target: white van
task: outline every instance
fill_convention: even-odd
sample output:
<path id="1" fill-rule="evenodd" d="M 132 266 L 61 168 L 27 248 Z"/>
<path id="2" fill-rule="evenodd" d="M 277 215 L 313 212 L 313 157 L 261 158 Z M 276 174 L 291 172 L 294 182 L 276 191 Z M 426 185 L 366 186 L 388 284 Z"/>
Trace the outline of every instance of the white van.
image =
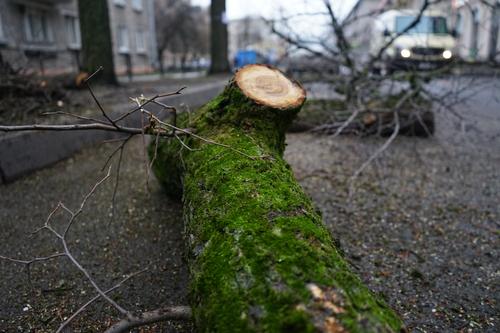
<path id="1" fill-rule="evenodd" d="M 455 57 L 456 47 L 456 43 L 455 39 L 448 29 L 446 17 L 442 13 L 429 11 L 424 13 L 416 25 L 400 36 L 396 38 L 392 44 L 386 49 L 382 55 L 380 62 L 376 64 L 376 68 L 382 71 L 391 71 L 395 69 L 431 69 L 439 67 L 452 61 Z M 375 56 L 388 41 L 399 33 L 403 32 L 416 19 L 418 12 L 414 10 L 390 10 L 376 17 L 374 24 L 373 35 L 371 39 L 370 53 Z"/>

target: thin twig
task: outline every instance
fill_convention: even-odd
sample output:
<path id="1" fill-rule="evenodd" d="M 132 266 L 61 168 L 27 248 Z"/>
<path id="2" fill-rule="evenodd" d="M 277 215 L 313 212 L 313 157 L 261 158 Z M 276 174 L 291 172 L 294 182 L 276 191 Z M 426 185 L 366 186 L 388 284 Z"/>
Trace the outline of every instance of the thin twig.
<path id="1" fill-rule="evenodd" d="M 0 255 L 0 259 L 17 263 L 23 264 L 28 266 L 34 263 L 40 262 L 47 261 L 51 259 L 58 258 L 67 255 L 64 253 L 58 253 L 43 257 L 36 257 L 31 259 L 27 259 L 27 260 L 11 258 L 6 256 Z"/>
<path id="2" fill-rule="evenodd" d="M 108 165 L 111 160 L 116 154 L 119 150 L 120 152 L 132 137 L 132 135 L 129 135 L 127 138 L 123 139 L 120 140 L 122 141 L 121 144 L 116 148 L 115 148 L 107 158 L 105 163 L 101 169 L 102 172 Z"/>
<path id="3" fill-rule="evenodd" d="M 139 135 L 143 133 L 151 135 L 159 135 L 163 137 L 173 137 L 173 134 L 160 128 L 149 128 L 145 129 L 119 126 L 116 127 L 109 125 L 98 123 L 92 123 L 90 124 L 78 124 L 56 125 L 33 124 L 27 125 L 0 125 L 0 132 L 10 132 L 33 131 L 63 131 L 86 130 L 102 130 L 128 134 Z M 184 129 L 176 135 L 188 135 L 192 134 L 188 129 Z"/>
<path id="4" fill-rule="evenodd" d="M 149 167 L 151 169 L 153 166 L 157 158 L 158 153 L 159 137 L 160 136 L 156 136 L 155 138 L 154 149 L 154 153 L 152 158 L 151 159 Z"/>
<path id="5" fill-rule="evenodd" d="M 101 294 L 98 294 L 95 296 L 83 305 L 61 324 L 56 333 L 60 333 L 61 332 L 81 313 L 88 307 L 93 303 L 101 298 Z M 148 268 L 145 268 L 145 269 L 138 271 L 128 275 L 118 283 L 105 291 L 105 294 L 108 294 L 113 291 L 117 289 L 130 279 L 148 270 Z"/>
<path id="6" fill-rule="evenodd" d="M 105 333 L 120 333 L 127 332 L 131 329 L 137 327 L 155 323 L 157 322 L 169 320 L 190 320 L 192 317 L 192 311 L 190 307 L 186 306 L 176 306 L 172 307 L 164 308 L 148 312 L 144 312 L 137 316 L 133 316 L 129 318 L 123 319 L 105 331 Z"/>
<path id="7" fill-rule="evenodd" d="M 223 147 L 228 149 L 253 160 L 257 158 L 256 156 L 252 156 L 245 153 L 235 148 L 228 145 L 211 140 L 198 135 L 188 130 L 180 128 L 171 124 L 162 121 L 150 112 L 146 110 L 143 110 L 146 112 L 158 123 L 171 129 L 175 130 L 176 132 L 180 132 L 191 136 L 196 138 L 207 143 Z"/>
<path id="8" fill-rule="evenodd" d="M 135 108 L 129 111 L 115 119 L 114 122 L 118 122 L 138 111 L 150 103 L 158 99 L 159 98 L 168 97 L 182 94 L 182 91 L 188 87 L 184 86 L 174 92 L 162 94 L 158 94 L 146 100 L 141 104 Z"/>
<path id="9" fill-rule="evenodd" d="M 115 122 L 108 115 L 105 111 L 104 109 L 95 95 L 92 89 L 90 84 L 90 80 L 98 73 L 104 68 L 101 65 L 100 67 L 85 80 L 85 83 L 93 99 L 100 110 L 102 114 L 109 122 L 113 126 L 117 128 L 119 128 L 118 127 Z"/>
<path id="10" fill-rule="evenodd" d="M 110 222 L 114 220 L 116 209 L 116 197 L 118 189 L 120 177 L 121 167 L 123 156 L 124 148 L 126 143 L 125 141 L 125 144 L 121 145 L 116 171 L 116 176 L 115 185 L 113 190 L 112 201 L 112 210 L 111 214 L 112 214 Z"/>
<path id="11" fill-rule="evenodd" d="M 106 122 L 95 118 L 87 117 L 75 114 L 69 112 L 61 111 L 57 111 L 53 112 L 47 112 L 40 114 L 44 116 L 60 115 L 64 115 L 69 116 L 82 120 L 92 121 L 98 123 L 105 124 L 109 124 Z"/>

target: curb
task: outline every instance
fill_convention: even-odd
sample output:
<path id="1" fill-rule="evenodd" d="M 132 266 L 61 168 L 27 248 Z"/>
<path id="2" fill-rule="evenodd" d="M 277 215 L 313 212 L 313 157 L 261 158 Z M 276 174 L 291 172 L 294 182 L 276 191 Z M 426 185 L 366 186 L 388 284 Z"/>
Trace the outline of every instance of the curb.
<path id="1" fill-rule="evenodd" d="M 102 141 L 118 138 L 124 134 L 95 130 L 86 131 L 36 132 L 38 131 L 12 133 L 0 137 L 0 184 L 11 182 L 34 171 L 51 165 L 74 154 L 83 148 Z M 193 108 L 199 107 L 221 92 L 226 83 L 225 81 L 193 87 L 185 94 L 168 98 L 168 104 L 176 106 L 183 104 L 188 105 Z M 140 116 L 136 114 L 126 119 L 124 123 L 128 126 L 140 126 Z M 116 110 L 111 113 L 112 117 L 117 117 L 120 113 Z"/>

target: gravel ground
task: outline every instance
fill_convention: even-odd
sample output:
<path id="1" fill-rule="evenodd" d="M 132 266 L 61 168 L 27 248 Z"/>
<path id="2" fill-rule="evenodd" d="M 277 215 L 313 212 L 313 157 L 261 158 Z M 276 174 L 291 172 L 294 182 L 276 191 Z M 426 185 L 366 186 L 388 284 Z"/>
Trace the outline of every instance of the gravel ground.
<path id="1" fill-rule="evenodd" d="M 114 180 L 110 180 L 102 186 L 88 202 L 84 213 L 71 230 L 70 245 L 76 256 L 104 289 L 111 287 L 127 274 L 137 271 L 149 265 L 149 270 L 131 280 L 113 294 L 115 300 L 129 310 L 151 310 L 161 306 L 186 304 L 187 269 L 183 259 L 183 226 L 180 203 L 169 201 L 154 178 L 150 180 L 150 191 L 146 192 L 141 141 L 136 139 L 130 146 L 125 156 L 117 199 L 118 204 L 114 220 L 110 219 L 110 207 Z M 43 224 L 49 212 L 60 201 L 75 209 L 96 181 L 105 175 L 100 170 L 107 156 L 113 147 L 109 144 L 89 149 L 48 169 L 38 172 L 12 184 L 0 187 L 0 254 L 18 258 L 47 255 L 61 250 L 52 238 L 45 234 L 29 237 L 30 233 Z M 32 290 L 23 266 L 0 260 L 0 332 L 53 332 L 63 320 L 95 294 L 82 275 L 64 258 L 33 266 L 31 274 Z M 118 319 L 116 312 L 103 302 L 98 302 L 88 309 L 73 326 L 73 332 L 98 332 Z M 191 323 L 168 323 L 150 327 L 152 332 L 192 332 Z M 60 229 L 68 221 L 58 214 L 52 224 Z"/>
<path id="2" fill-rule="evenodd" d="M 335 138 L 305 134 L 288 135 L 287 158 L 304 188 L 310 194 L 322 213 L 326 224 L 341 247 L 353 268 L 372 290 L 382 295 L 400 314 L 411 332 L 499 332 L 499 245 L 500 153 L 493 144 L 490 150 L 473 150 L 448 146 L 436 139 L 398 138 L 381 158 L 362 173 L 355 183 L 353 195 L 349 198 L 350 179 L 355 170 L 382 144 L 384 139 L 344 137 Z"/>
<path id="3" fill-rule="evenodd" d="M 399 137 L 384 155 L 364 171 L 356 181 L 352 198 L 348 197 L 349 180 L 354 171 L 384 142 L 378 138 L 333 137 L 304 134 L 289 134 L 286 156 L 301 183 L 323 213 L 324 220 L 355 270 L 373 291 L 381 294 L 400 314 L 412 332 L 497 332 L 499 323 L 499 245 L 500 154 L 498 142 L 458 144 L 449 138 L 457 139 L 449 130 L 446 136 L 428 139 Z M 119 302 L 130 309 L 153 309 L 164 304 L 186 304 L 187 272 L 183 257 L 181 204 L 167 200 L 154 178 L 150 182 L 150 192 L 145 191 L 141 144 L 135 140 L 127 152 L 119 194 L 117 216 L 110 222 L 111 182 L 102 187 L 88 203 L 86 212 L 72 230 L 71 245 L 82 262 L 104 287 L 109 287 L 123 276 L 153 262 L 149 271 L 131 281 L 113 295 Z M 98 171 L 112 146 L 89 149 L 68 160 L 9 185 L 0 187 L 0 254 L 24 258 L 52 253 L 57 245 L 46 236 L 28 237 L 28 233 L 40 226 L 51 209 L 61 200 L 70 207 L 76 207 L 89 189 L 103 174 Z M 0 332 L 50 332 L 94 293 L 79 273 L 66 261 L 56 261 L 35 266 L 32 271 L 33 290 L 29 285 L 22 266 L 0 261 Z M 75 332 L 92 332 L 100 330 L 118 317 L 104 302 L 91 307 L 73 327 Z M 173 324 L 169 323 L 151 327 L 150 332 L 189 332 L 193 330 L 190 323 Z M 60 227 L 65 221 L 59 215 L 53 222 Z"/>

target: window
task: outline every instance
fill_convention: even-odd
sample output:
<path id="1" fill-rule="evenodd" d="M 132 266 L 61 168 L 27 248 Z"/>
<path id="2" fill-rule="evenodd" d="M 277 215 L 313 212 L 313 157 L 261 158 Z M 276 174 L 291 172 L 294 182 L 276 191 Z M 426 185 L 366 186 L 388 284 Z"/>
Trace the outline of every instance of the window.
<path id="1" fill-rule="evenodd" d="M 472 10 L 472 15 L 473 23 L 475 24 L 479 24 L 480 22 L 480 9 L 478 8 L 476 8 Z"/>
<path id="2" fill-rule="evenodd" d="M 129 40 L 128 29 L 123 26 L 118 28 L 118 51 L 121 53 L 129 53 Z"/>
<path id="3" fill-rule="evenodd" d="M 115 5 L 123 7 L 126 5 L 126 0 L 115 0 L 113 1 Z"/>
<path id="4" fill-rule="evenodd" d="M 77 49 L 81 47 L 81 41 L 79 25 L 79 21 L 77 17 L 73 16 L 65 16 L 65 22 L 67 38 L 68 45 L 70 48 Z"/>
<path id="5" fill-rule="evenodd" d="M 444 17 L 432 16 L 422 16 L 418 22 L 413 27 L 408 30 L 405 34 L 448 34 L 447 29 L 446 20 Z M 396 16 L 396 32 L 401 33 L 405 31 L 417 18 L 413 16 Z"/>
<path id="6" fill-rule="evenodd" d="M 28 42 L 49 43 L 53 41 L 53 37 L 49 19 L 47 12 L 39 10 L 27 9 L 24 16 L 25 37 Z"/>
<path id="7" fill-rule="evenodd" d="M 141 0 L 132 0 L 132 7 L 136 10 L 142 11 L 143 7 L 143 1 Z"/>
<path id="8" fill-rule="evenodd" d="M 145 39 L 146 35 L 144 31 L 140 30 L 136 32 L 136 51 L 139 53 L 145 53 L 146 51 L 146 41 Z"/>
<path id="9" fill-rule="evenodd" d="M 0 42 L 3 41 L 5 41 L 5 36 L 6 38 L 3 27 L 2 16 L 0 12 Z"/>
<path id="10" fill-rule="evenodd" d="M 455 27 L 455 31 L 457 35 L 457 36 L 461 36 L 463 31 L 463 18 L 461 13 L 458 13 L 456 19 Z"/>

